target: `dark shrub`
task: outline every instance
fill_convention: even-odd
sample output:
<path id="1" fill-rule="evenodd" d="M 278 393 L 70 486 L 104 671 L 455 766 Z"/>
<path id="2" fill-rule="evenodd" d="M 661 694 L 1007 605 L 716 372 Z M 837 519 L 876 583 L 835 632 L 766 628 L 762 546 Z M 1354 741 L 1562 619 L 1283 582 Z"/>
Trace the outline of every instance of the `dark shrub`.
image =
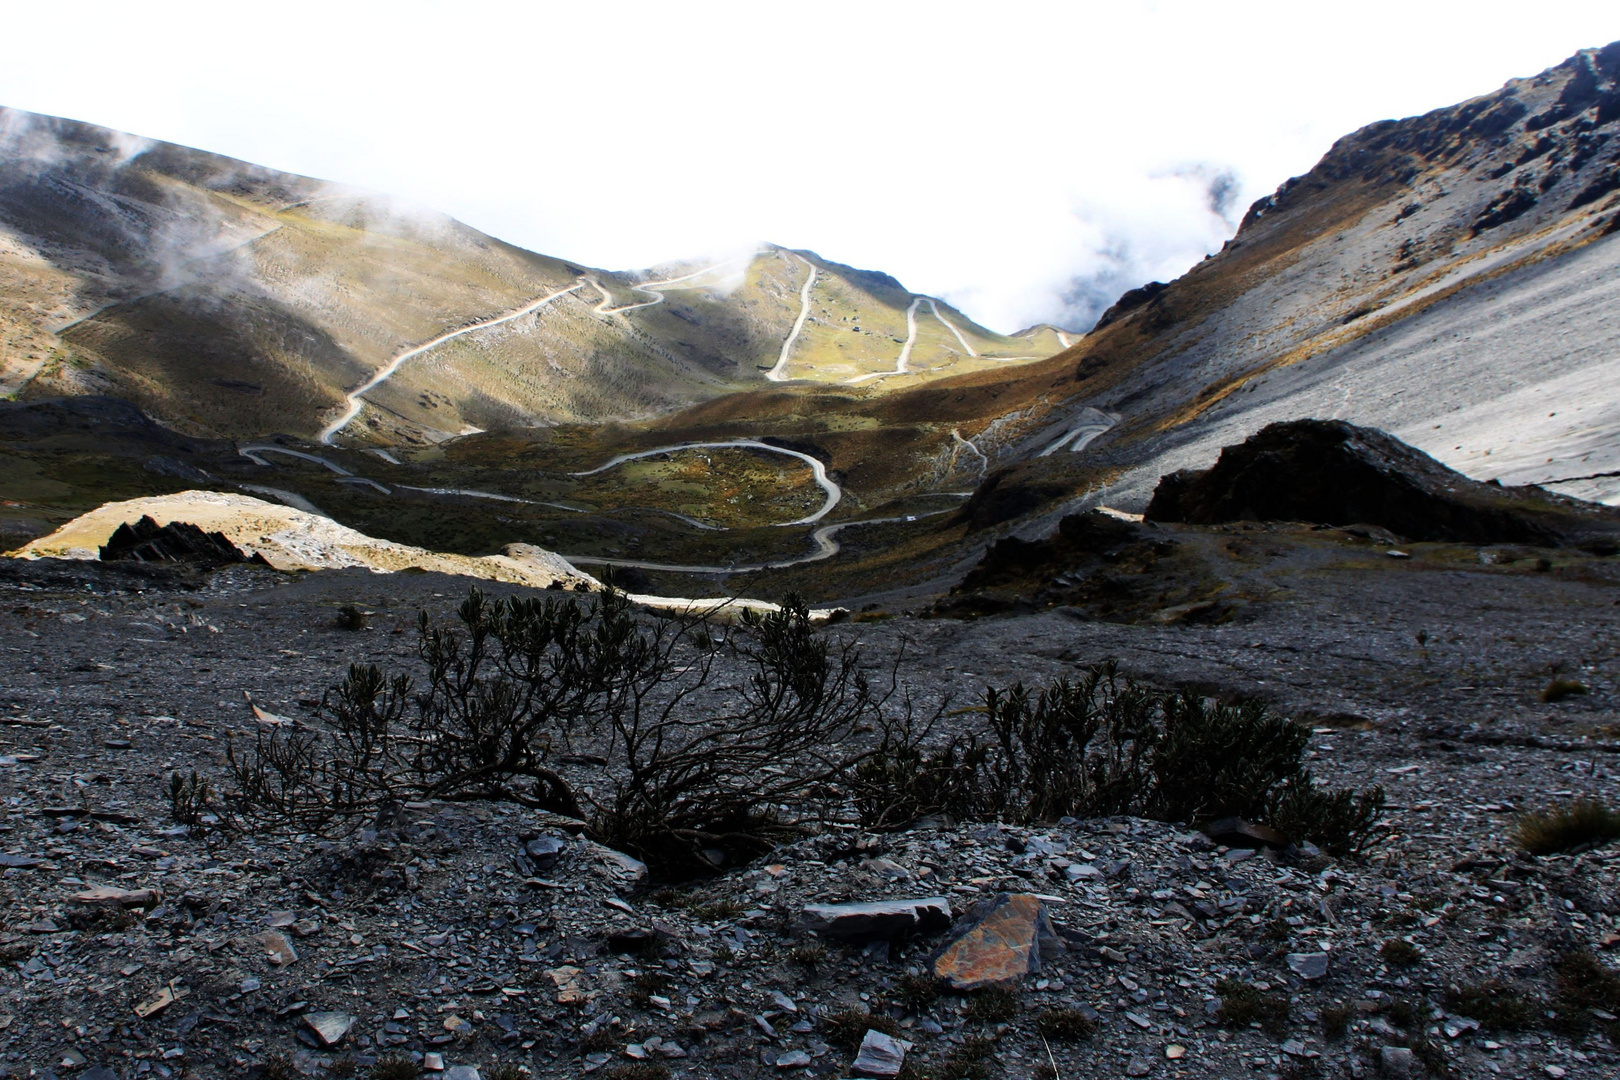
<path id="1" fill-rule="evenodd" d="M 1224 979 L 1217 983 L 1216 991 L 1220 998 L 1217 1017 L 1226 1027 L 1241 1028 L 1256 1024 L 1269 1034 L 1279 1038 L 1285 1033 L 1290 1013 L 1290 1004 L 1286 996 L 1264 993 L 1248 983 L 1231 979 Z"/>

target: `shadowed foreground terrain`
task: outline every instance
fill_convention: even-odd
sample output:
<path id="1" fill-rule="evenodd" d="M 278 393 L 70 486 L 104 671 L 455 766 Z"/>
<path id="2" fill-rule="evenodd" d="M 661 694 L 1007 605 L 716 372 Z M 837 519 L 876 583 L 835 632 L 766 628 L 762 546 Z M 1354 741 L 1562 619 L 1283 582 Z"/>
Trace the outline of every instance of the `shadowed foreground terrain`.
<path id="1" fill-rule="evenodd" d="M 0 1061 L 10 1076 L 81 1062 L 104 1076 L 274 1076 L 275 1062 L 327 1076 L 393 1051 L 437 1054 L 450 1067 L 522 1063 L 539 1076 L 671 1076 L 844 1075 L 854 1055 L 846 1029 L 876 1025 L 910 1040 L 912 1076 L 1035 1075 L 1048 1053 L 1036 1028 L 1082 1041 L 1049 1040 L 1061 1076 L 1341 1075 L 1429 1062 L 1463 1076 L 1611 1076 L 1617 1062 L 1600 1005 L 1572 1007 L 1560 958 L 1605 954 L 1615 940 L 1616 853 L 1606 847 L 1538 858 L 1514 851 L 1514 814 L 1581 795 L 1614 796 L 1614 673 L 1620 638 L 1615 566 L 1420 565 L 1391 573 L 1300 572 L 1287 595 L 1224 625 L 1095 622 L 1068 606 L 1014 619 L 934 620 L 900 617 L 824 629 L 879 664 L 906 643 L 900 678 L 919 703 L 975 700 L 985 685 L 1039 684 L 1108 659 L 1148 683 L 1232 698 L 1257 696 L 1313 729 L 1307 763 L 1326 783 L 1387 788 L 1390 810 L 1364 857 L 1220 847 L 1183 824 L 1114 817 L 1027 827 L 929 819 L 890 833 L 835 824 L 760 859 L 673 887 L 645 877 L 645 867 L 577 838 L 564 820 L 508 804 L 412 802 L 381 828 L 332 839 L 191 831 L 171 820 L 164 778 L 192 770 L 223 785 L 225 746 L 251 741 L 277 720 L 322 727 L 312 708 L 352 660 L 420 674 L 412 625 L 418 607 L 442 617 L 465 595 L 466 579 L 346 570 L 291 576 L 245 567 L 200 576 L 135 566 L 7 562 L 0 585 L 0 792 L 7 801 L 4 896 L 9 1014 Z M 944 936 L 864 944 L 797 931 L 805 904 L 944 896 L 957 913 L 1001 892 L 1039 895 L 1060 940 L 1012 991 L 939 992 L 920 972 Z M 1560 1018 L 1482 1009 L 1479 986 L 1493 978 Z M 102 884 L 136 897 L 129 908 L 70 899 Z M 1549 704 L 1539 699 L 1555 676 L 1587 689 Z M 1250 524 L 1231 538 L 1264 546 L 1268 527 Z M 358 608 L 365 630 L 340 629 L 343 606 Z M 1233 1011 L 1256 998 L 1258 1030 Z M 721 648 L 722 684 L 738 672 Z M 587 784 L 592 765 L 566 767 Z"/>

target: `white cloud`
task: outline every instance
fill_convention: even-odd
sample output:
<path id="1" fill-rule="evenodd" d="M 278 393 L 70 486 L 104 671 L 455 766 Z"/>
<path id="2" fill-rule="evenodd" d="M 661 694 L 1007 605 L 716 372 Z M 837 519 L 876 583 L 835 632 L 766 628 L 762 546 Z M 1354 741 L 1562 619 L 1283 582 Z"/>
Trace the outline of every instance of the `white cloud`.
<path id="1" fill-rule="evenodd" d="M 383 191 L 437 207 L 516 244 L 598 265 L 628 268 L 765 239 L 893 273 L 911 288 L 947 296 L 985 323 L 1004 330 L 1044 319 L 1083 320 L 1106 292 L 1178 273 L 1224 241 L 1234 212 L 1312 164 L 1335 138 L 1367 122 L 1450 104 L 1620 36 L 1620 10 L 1611 3 L 1566 2 L 1533 17 L 1520 5 L 1481 3 L 1294 5 L 1247 3 L 890 3 L 348 4 L 281 3 L 271 12 L 206 3 L 13 5 L 7 13 L 8 60 L 0 72 L 0 103 L 86 120 Z M 1235 194 L 1224 217 L 1207 206 L 1208 180 L 1229 172 Z"/>

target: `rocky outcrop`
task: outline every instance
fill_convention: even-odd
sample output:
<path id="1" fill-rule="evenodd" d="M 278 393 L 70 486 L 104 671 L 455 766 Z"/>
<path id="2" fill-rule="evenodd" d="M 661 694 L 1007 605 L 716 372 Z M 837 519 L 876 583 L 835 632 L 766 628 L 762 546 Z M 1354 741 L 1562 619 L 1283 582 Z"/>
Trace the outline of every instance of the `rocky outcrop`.
<path id="1" fill-rule="evenodd" d="M 246 555 L 221 532 L 206 532 L 196 525 L 181 521 L 160 525 L 150 516 L 144 514 L 136 522 L 120 524 L 100 550 L 101 561 L 173 562 L 211 568 L 240 563 L 270 566 L 261 553 Z"/>
<path id="2" fill-rule="evenodd" d="M 1508 487 L 1474 481 L 1386 433 L 1342 422 L 1310 419 L 1271 424 L 1238 445 L 1225 447 L 1214 467 L 1201 472 L 1183 471 L 1163 477 L 1145 513 L 1146 520 L 1207 525 L 1236 521 L 1295 521 L 1335 525 L 1372 524 L 1411 540 L 1582 546 L 1612 549 L 1620 535 L 1620 514 L 1531 487 Z"/>

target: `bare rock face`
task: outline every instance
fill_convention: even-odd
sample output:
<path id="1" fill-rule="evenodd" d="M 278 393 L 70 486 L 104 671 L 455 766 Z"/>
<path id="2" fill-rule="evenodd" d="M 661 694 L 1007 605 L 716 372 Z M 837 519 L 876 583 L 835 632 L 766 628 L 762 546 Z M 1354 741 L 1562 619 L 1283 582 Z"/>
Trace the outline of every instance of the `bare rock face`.
<path id="1" fill-rule="evenodd" d="M 933 964 L 934 975 L 956 990 L 970 990 L 1017 980 L 1023 976 L 1040 970 L 1043 955 L 1061 954 L 1066 948 L 1052 926 L 1040 898 L 1032 894 L 1001 894 L 989 902 L 983 910 L 972 915 L 968 924 L 936 957 Z"/>
<path id="2" fill-rule="evenodd" d="M 151 563 L 186 563 L 209 568 L 239 563 L 268 564 L 261 554 L 246 555 L 221 532 L 206 532 L 196 525 L 177 521 L 161 526 L 150 516 L 143 516 L 132 525 L 127 523 L 120 526 L 100 549 L 100 558 L 104 561 L 126 560 Z"/>
<path id="3" fill-rule="evenodd" d="M 1386 433 L 1340 421 L 1306 419 L 1269 425 L 1240 444 L 1224 448 L 1215 466 L 1202 472 L 1182 471 L 1162 478 L 1144 515 L 1147 520 L 1207 525 L 1240 520 L 1298 521 L 1342 526 L 1363 523 L 1379 526 L 1411 540 L 1535 544 L 1554 547 L 1578 542 L 1613 546 L 1620 535 L 1620 515 L 1531 487 L 1510 488 L 1474 481 Z"/>

